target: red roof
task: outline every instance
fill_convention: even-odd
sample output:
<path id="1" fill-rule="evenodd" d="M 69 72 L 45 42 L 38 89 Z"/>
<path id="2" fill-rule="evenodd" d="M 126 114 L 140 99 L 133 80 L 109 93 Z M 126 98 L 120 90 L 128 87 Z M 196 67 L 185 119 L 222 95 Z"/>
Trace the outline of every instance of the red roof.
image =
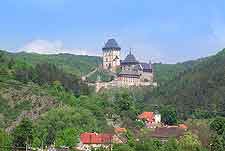
<path id="1" fill-rule="evenodd" d="M 151 122 L 155 121 L 154 117 L 154 113 L 152 112 L 144 112 L 138 116 L 139 119 L 146 120 L 149 122 Z"/>
<path id="2" fill-rule="evenodd" d="M 183 129 L 187 130 L 188 128 L 188 126 L 184 124 L 179 124 L 179 126 L 182 130 Z"/>
<path id="3" fill-rule="evenodd" d="M 115 128 L 115 132 L 118 133 L 122 133 L 126 132 L 126 128 Z"/>
<path id="4" fill-rule="evenodd" d="M 111 134 L 105 134 L 89 133 L 83 133 L 80 135 L 80 139 L 83 144 L 104 144 L 111 143 L 113 138 L 113 135 Z"/>

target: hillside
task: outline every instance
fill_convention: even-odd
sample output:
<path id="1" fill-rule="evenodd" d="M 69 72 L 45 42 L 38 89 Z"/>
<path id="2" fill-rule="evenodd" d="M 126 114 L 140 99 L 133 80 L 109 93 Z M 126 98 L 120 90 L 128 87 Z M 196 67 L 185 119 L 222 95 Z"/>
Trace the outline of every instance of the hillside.
<path id="1" fill-rule="evenodd" d="M 163 121 L 167 120 L 171 116 L 175 119 L 173 125 L 182 122 L 188 118 L 197 119 L 210 118 L 216 115 L 225 115 L 225 66 L 225 49 L 215 56 L 173 65 L 159 64 L 155 64 L 155 70 L 161 83 L 158 88 L 147 87 L 143 88 L 117 89 L 107 90 L 97 94 L 80 79 L 75 72 L 81 72 L 80 68 L 73 66 L 73 63 L 77 61 L 68 62 L 68 58 L 72 59 L 78 57 L 71 55 L 65 54 L 57 56 L 20 53 L 18 55 L 5 52 L 0 52 L 0 128 L 4 129 L 13 135 L 22 122 L 32 123 L 32 146 L 39 147 L 43 144 L 48 146 L 55 143 L 57 147 L 64 146 L 75 146 L 81 133 L 86 132 L 113 132 L 113 126 L 126 127 L 129 131 L 138 133 L 138 129 L 142 128 L 142 124 L 136 121 L 137 116 L 144 111 L 153 111 L 156 109 L 160 111 Z M 104 71 L 96 69 L 96 73 L 92 74 L 89 78 L 97 79 L 98 73 L 107 80 L 107 76 Z M 57 62 L 64 57 L 63 65 Z M 71 69 L 71 71 L 65 70 L 64 65 Z M 85 65 L 85 70 L 91 69 Z M 90 65 L 90 67 L 95 67 L 95 65 Z M 91 62 L 87 59 L 86 63 Z M 24 146 L 21 142 L 20 146 Z M 202 135 L 203 139 L 206 136 Z M 26 142 L 26 137 L 23 142 Z M 209 143 L 207 139 L 206 144 Z M 78 61 L 80 67 L 80 61 Z"/>
<path id="2" fill-rule="evenodd" d="M 32 53 L 21 52 L 17 53 L 11 53 L 4 51 L 0 51 L 1 52 L 5 54 L 6 56 L 11 57 L 17 62 L 21 62 L 19 63 L 25 62 L 33 66 L 43 63 L 49 63 L 54 64 L 59 68 L 63 69 L 65 72 L 73 74 L 77 76 L 82 76 L 86 75 L 101 65 L 102 59 L 101 57 L 93 56 L 86 56 L 67 54 L 57 54 L 47 55 Z M 158 63 L 154 64 L 155 78 L 155 79 L 159 84 L 163 84 L 171 80 L 181 73 L 182 73 L 193 66 L 192 65 L 196 63 L 198 61 L 189 61 L 187 62 L 175 64 L 164 64 Z M 98 69 L 94 74 L 87 78 L 90 82 L 96 81 L 98 76 L 100 76 L 102 81 L 109 81 L 112 77 L 110 74 L 100 69 Z"/>
<path id="3" fill-rule="evenodd" d="M 3 128 L 7 132 L 13 133 L 20 124 L 27 119 L 33 123 L 33 146 L 40 147 L 41 145 L 41 141 L 43 141 L 44 145 L 49 145 L 55 142 L 59 145 L 64 145 L 65 142 L 62 142 L 61 134 L 69 132 L 73 139 L 71 144 L 75 145 L 77 143 L 80 133 L 88 131 L 103 132 L 101 131 L 111 130 L 111 127 L 107 125 L 106 117 L 103 108 L 103 99 L 91 95 L 90 91 L 86 84 L 81 81 L 76 75 L 71 74 L 51 63 L 42 63 L 32 64 L 28 61 L 19 59 L 11 54 L 6 52 L 0 52 L 0 129 L 1 132 Z M 24 143 L 17 146 L 20 147 L 24 146 Z M 19 141 L 23 141 L 20 136 Z"/>
<path id="4" fill-rule="evenodd" d="M 38 119 L 41 115 L 55 107 L 59 106 L 60 102 L 64 101 L 61 95 L 67 92 L 72 93 L 73 97 L 77 96 L 77 97 L 83 94 L 87 95 L 90 91 L 86 84 L 81 81 L 76 75 L 69 73 L 59 68 L 55 64 L 47 63 L 42 63 L 32 64 L 28 61 L 19 59 L 19 57 L 9 53 L 2 51 L 0 53 L 0 117 L 1 121 L 0 128 L 5 128 L 9 131 L 14 127 L 20 122 L 22 118 L 26 117 L 34 120 Z M 66 101 L 65 99 L 65 104 L 68 103 L 68 97 Z"/>
<path id="5" fill-rule="evenodd" d="M 8 55 L 12 57 L 17 61 L 24 61 L 33 65 L 34 65 L 46 62 L 53 64 L 54 64 L 59 68 L 63 68 L 63 70 L 69 73 L 75 74 L 79 76 L 84 75 L 88 73 L 93 70 L 101 64 L 101 59 L 100 57 L 92 56 L 86 56 L 67 54 L 61 54 L 45 55 L 33 53 L 18 52 L 20 53 L 8 53 Z"/>
<path id="6" fill-rule="evenodd" d="M 153 64 L 154 68 L 155 79 L 159 85 L 161 85 L 165 84 L 169 81 L 173 80 L 175 78 L 179 75 L 181 75 L 186 71 L 191 69 L 207 58 L 200 58 L 202 59 L 193 60 L 180 63 L 172 64 L 167 64 L 157 63 Z"/>
<path id="7" fill-rule="evenodd" d="M 152 92 L 147 93 L 145 99 L 156 104 L 171 104 L 178 107 L 177 109 L 182 117 L 193 116 L 199 112 L 205 113 L 206 111 L 223 113 L 224 111 L 221 107 L 221 103 L 224 103 L 222 99 L 223 97 L 222 93 L 224 85 L 221 85 L 222 77 L 224 70 L 223 66 L 224 64 L 224 50 L 214 56 L 209 57 L 177 64 L 154 64 L 155 77 L 160 86 Z M 24 52 L 15 54 L 11 53 L 3 52 L 8 59 L 10 65 L 10 58 L 13 58 L 17 65 L 14 65 L 14 68 L 17 68 L 25 63 L 27 67 L 31 66 L 33 69 L 26 70 L 22 69 L 22 75 L 19 71 L 19 77 L 29 77 L 33 70 L 39 71 L 32 76 L 31 81 L 39 84 L 44 83 L 54 82 L 54 78 L 63 82 L 63 86 L 68 90 L 72 90 L 76 95 L 80 93 L 80 88 L 70 84 L 72 82 L 67 82 L 62 79 L 71 79 L 74 83 L 79 83 L 78 77 L 76 77 L 77 72 L 79 76 L 82 73 L 88 73 L 97 67 L 101 63 L 101 58 L 97 57 L 79 56 L 67 54 L 51 55 L 45 55 L 25 53 Z M 103 71 L 98 70 L 87 79 L 90 81 L 95 81 L 100 74 L 102 79 L 102 80 L 109 81 L 111 77 Z M 57 72 L 61 73 L 60 69 L 55 71 L 55 67 L 63 69 L 66 73 L 75 75 L 75 80 L 70 76 L 57 74 Z M 38 65 L 39 68 L 35 67 L 38 64 L 44 62 L 48 62 L 56 65 L 56 67 L 47 65 Z M 48 74 L 44 74 L 50 70 L 55 76 L 52 80 L 48 78 Z M 18 69 L 9 70 L 10 75 L 16 71 L 18 72 Z M 15 79 L 15 77 L 5 76 L 6 79 Z M 200 112 L 197 106 L 201 106 L 201 110 Z M 46 81 L 46 76 L 50 82 Z M 21 78 L 20 81 L 25 79 Z M 39 78 L 37 80 L 37 74 Z M 199 111 L 196 111 L 197 107 Z M 1 79 L 3 79 L 2 75 Z"/>
<path id="8" fill-rule="evenodd" d="M 59 101 L 54 97 L 49 94 L 46 90 L 37 85 L 32 83 L 28 84 L 24 84 L 20 82 L 16 81 L 3 81 L 5 82 L 0 82 L 0 113 L 1 123 L 0 127 L 3 128 L 7 128 L 7 131 L 11 131 L 24 117 L 26 117 L 34 120 L 39 118 L 40 115 L 46 112 L 52 108 L 57 106 L 59 105 Z"/>
<path id="9" fill-rule="evenodd" d="M 197 118 L 208 117 L 216 115 L 225 115 L 225 70 L 225 49 L 220 52 L 214 56 L 209 57 L 202 59 L 197 60 L 192 66 L 192 67 L 179 74 L 172 80 L 166 83 L 155 89 L 153 93 L 149 94 L 148 98 L 149 102 L 153 102 L 160 105 L 160 104 L 169 105 L 175 106 L 178 112 L 179 116 L 185 119 L 188 117 L 195 117 Z"/>

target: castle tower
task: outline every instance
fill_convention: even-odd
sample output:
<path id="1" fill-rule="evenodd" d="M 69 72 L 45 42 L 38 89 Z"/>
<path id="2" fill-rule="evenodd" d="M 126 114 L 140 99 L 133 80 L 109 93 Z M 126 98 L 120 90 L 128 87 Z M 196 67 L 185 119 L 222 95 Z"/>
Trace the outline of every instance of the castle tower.
<path id="1" fill-rule="evenodd" d="M 109 39 L 106 43 L 104 47 L 102 48 L 103 54 L 103 69 L 109 70 L 113 72 L 115 72 L 118 66 L 119 68 L 120 64 L 120 52 L 121 48 L 118 45 L 118 44 L 115 39 Z"/>

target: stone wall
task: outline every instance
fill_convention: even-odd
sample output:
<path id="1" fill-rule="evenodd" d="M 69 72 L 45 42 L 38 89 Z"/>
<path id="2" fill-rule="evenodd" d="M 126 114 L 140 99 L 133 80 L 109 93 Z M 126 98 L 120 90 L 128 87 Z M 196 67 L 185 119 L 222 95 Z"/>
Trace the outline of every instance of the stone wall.
<path id="1" fill-rule="evenodd" d="M 153 82 L 142 82 L 138 79 L 134 79 L 136 80 L 133 82 L 128 82 L 127 80 L 123 81 L 125 80 L 121 80 L 115 79 L 117 80 L 114 80 L 110 82 L 96 82 L 95 86 L 96 88 L 96 92 L 98 92 L 102 89 L 118 88 L 124 87 L 125 88 L 133 87 L 146 86 L 151 86 L 156 87 L 157 85 L 157 83 Z"/>

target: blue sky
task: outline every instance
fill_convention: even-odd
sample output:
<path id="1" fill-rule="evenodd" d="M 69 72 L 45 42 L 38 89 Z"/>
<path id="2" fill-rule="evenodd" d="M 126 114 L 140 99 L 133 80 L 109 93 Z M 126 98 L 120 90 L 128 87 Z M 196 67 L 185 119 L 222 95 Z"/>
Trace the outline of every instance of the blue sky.
<path id="1" fill-rule="evenodd" d="M 1 0 L 0 27 L 0 49 L 6 49 L 12 51 L 23 51 L 43 53 L 49 53 L 66 52 L 78 54 L 100 55 L 102 46 L 107 39 L 112 37 L 116 39 L 122 48 L 122 54 L 124 57 L 131 47 L 133 52 L 138 58 L 146 61 L 150 59 L 154 61 L 160 61 L 170 63 L 180 62 L 214 54 L 225 47 L 225 0 Z"/>

